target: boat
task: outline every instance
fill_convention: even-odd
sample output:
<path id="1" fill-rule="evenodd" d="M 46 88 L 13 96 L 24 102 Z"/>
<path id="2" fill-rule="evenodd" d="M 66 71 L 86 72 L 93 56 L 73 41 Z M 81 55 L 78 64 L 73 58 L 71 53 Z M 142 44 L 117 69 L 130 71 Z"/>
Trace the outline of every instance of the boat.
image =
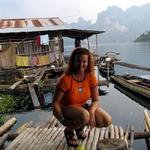
<path id="1" fill-rule="evenodd" d="M 143 106 L 148 109 L 150 109 L 150 103 L 149 98 L 144 97 L 137 93 L 133 92 L 130 90 L 120 85 L 116 84 L 115 86 L 114 84 L 114 88 L 121 92 L 121 93 L 125 95 L 137 103 Z"/>
<path id="2" fill-rule="evenodd" d="M 117 83 L 130 90 L 147 98 L 150 98 L 150 80 L 145 78 L 140 77 L 129 74 L 124 74 L 126 75 L 115 75 L 111 76 L 111 80 L 116 83 Z"/>
<path id="3" fill-rule="evenodd" d="M 107 78 L 115 73 L 114 64 L 114 62 L 116 62 L 120 60 L 120 59 L 116 57 L 121 54 L 119 54 L 119 53 L 111 51 L 108 52 L 107 52 L 102 56 L 100 57 L 98 61 L 98 65 L 99 71 L 102 76 L 103 77 L 107 77 Z"/>
<path id="4" fill-rule="evenodd" d="M 114 74 L 115 72 L 114 68 L 114 64 L 112 63 L 111 58 L 110 58 L 106 56 L 101 56 L 98 63 L 98 67 L 100 74 L 104 77 L 110 76 Z"/>

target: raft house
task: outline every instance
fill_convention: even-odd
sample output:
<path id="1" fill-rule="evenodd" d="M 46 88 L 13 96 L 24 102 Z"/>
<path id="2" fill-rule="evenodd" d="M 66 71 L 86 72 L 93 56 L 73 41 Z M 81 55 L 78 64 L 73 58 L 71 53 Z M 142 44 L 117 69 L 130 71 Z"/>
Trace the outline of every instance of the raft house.
<path id="1" fill-rule="evenodd" d="M 144 115 L 143 119 L 145 128 L 140 132 L 135 131 L 133 125 L 129 126 L 128 124 L 124 130 L 121 126 L 113 125 L 113 124 L 108 127 L 98 128 L 92 128 L 92 129 L 87 126 L 84 129 L 85 133 L 86 131 L 87 137 L 83 140 L 79 140 L 79 146 L 76 148 L 72 147 L 68 147 L 66 140 L 64 136 L 64 127 L 52 114 L 50 117 L 47 121 L 43 122 L 39 122 L 38 124 L 32 121 L 27 122 L 21 125 L 14 133 L 10 132 L 9 131 L 11 127 L 15 124 L 17 120 L 15 117 L 11 118 L 5 122 L 1 127 L 0 125 L 0 148 L 3 150 L 27 150 L 25 149 L 32 150 L 133 150 L 134 148 L 134 140 L 145 139 L 147 147 L 148 150 L 150 149 L 150 115 L 148 111 L 149 110 L 144 110 Z"/>
<path id="2" fill-rule="evenodd" d="M 0 92 L 15 92 L 25 94 L 30 93 L 33 104 L 35 108 L 39 108 L 41 103 L 38 101 L 39 97 L 44 97 L 45 101 L 52 95 L 49 93 L 49 89 L 54 88 L 57 81 L 57 78 L 54 79 L 55 76 L 62 74 L 66 67 L 66 63 L 64 53 L 64 38 L 70 38 L 75 40 L 75 45 L 81 43 L 79 42 L 87 38 L 88 48 L 90 50 L 89 37 L 96 35 L 96 50 L 97 48 L 97 35 L 105 32 L 103 31 L 85 30 L 77 29 L 73 29 L 70 27 L 57 17 L 51 18 L 42 18 L 8 19 L 1 19 L 0 22 Z M 100 82 L 104 85 L 106 85 L 105 82 Z M 42 94 L 39 93 L 42 92 Z"/>

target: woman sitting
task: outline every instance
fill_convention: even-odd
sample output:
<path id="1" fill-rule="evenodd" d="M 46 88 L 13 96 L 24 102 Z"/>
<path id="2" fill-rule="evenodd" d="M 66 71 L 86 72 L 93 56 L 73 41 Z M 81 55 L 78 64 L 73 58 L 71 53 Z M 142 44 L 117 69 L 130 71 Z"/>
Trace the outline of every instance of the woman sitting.
<path id="1" fill-rule="evenodd" d="M 53 101 L 53 105 L 54 107 L 53 112 L 57 119 L 66 127 L 64 131 L 64 132 L 68 146 L 78 146 L 78 145 L 77 136 L 78 138 L 79 139 L 85 139 L 86 135 L 83 129 L 85 125 L 88 125 L 92 127 L 104 127 L 109 126 L 112 122 L 112 120 L 109 114 L 101 108 L 99 107 L 98 84 L 95 73 L 94 72 L 94 60 L 91 54 L 87 49 L 79 47 L 79 48 L 74 49 L 70 57 L 68 68 L 62 76 L 57 84 L 55 92 Z M 91 99 L 91 103 L 89 107 L 84 106 L 89 99 Z"/>

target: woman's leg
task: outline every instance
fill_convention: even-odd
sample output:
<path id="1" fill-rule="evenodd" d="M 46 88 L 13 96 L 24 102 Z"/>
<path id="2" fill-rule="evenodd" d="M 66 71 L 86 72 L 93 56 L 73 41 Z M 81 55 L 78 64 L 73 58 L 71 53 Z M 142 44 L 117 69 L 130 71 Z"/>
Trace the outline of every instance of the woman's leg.
<path id="1" fill-rule="evenodd" d="M 110 115 L 104 110 L 102 108 L 98 108 L 95 113 L 96 127 L 107 127 L 107 126 L 111 125 L 112 121 L 112 119 Z"/>
<path id="2" fill-rule="evenodd" d="M 74 132 L 75 132 L 76 129 L 77 137 L 82 139 L 86 137 L 86 136 L 83 131 L 82 136 L 79 134 L 81 132 L 77 132 L 77 128 L 78 130 L 79 128 L 84 126 L 88 123 L 89 119 L 89 112 L 85 109 L 81 107 L 73 106 L 68 106 L 70 107 L 66 107 L 62 109 L 62 112 L 64 117 L 66 121 L 65 122 L 67 123 L 63 124 L 66 126 L 65 133 L 65 135 L 67 142 L 69 146 L 76 146 L 78 145 L 77 138 Z"/>
<path id="3" fill-rule="evenodd" d="M 63 108 L 62 111 L 64 117 L 66 121 L 66 127 L 67 125 L 67 121 L 68 123 L 68 127 L 71 128 L 75 129 L 85 126 L 89 121 L 89 112 L 85 109 L 83 107 L 73 106 L 70 106 Z"/>

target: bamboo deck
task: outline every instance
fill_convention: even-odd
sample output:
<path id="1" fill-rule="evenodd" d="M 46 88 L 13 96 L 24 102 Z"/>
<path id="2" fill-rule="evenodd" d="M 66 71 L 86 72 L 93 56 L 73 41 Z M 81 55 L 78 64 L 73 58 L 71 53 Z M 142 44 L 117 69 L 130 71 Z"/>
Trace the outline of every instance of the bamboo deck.
<path id="1" fill-rule="evenodd" d="M 52 116 L 47 123 L 40 124 L 35 126 L 35 125 L 31 127 L 31 123 L 26 123 L 26 125 L 24 125 L 28 128 L 24 128 L 20 134 L 8 145 L 3 149 L 8 150 L 65 150 L 69 149 L 70 150 L 74 150 L 78 148 L 68 147 L 66 141 L 66 140 L 64 136 L 64 126 L 63 126 L 58 122 L 54 116 Z M 97 142 L 100 140 L 107 138 L 118 138 L 123 139 L 128 143 L 127 138 L 128 140 L 128 132 L 124 132 L 123 128 L 119 126 L 113 125 L 109 126 L 111 127 L 103 128 L 93 128 L 91 129 L 88 127 L 85 128 L 85 131 L 88 135 L 86 139 L 82 141 L 79 141 L 79 144 L 85 147 L 86 150 L 96 150 L 97 148 Z"/>

